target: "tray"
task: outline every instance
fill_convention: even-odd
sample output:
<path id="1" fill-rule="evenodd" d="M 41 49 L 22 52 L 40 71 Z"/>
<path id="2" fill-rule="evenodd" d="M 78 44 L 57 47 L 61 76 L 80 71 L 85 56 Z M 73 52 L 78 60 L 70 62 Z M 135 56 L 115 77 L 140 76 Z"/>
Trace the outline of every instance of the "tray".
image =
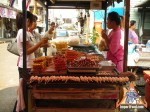
<path id="1" fill-rule="evenodd" d="M 41 71 L 31 71 L 31 74 L 42 75 L 66 75 L 67 74 L 67 70 L 56 71 L 53 63 L 52 65 L 48 66 L 48 67 Z"/>
<path id="2" fill-rule="evenodd" d="M 98 64 L 101 66 L 100 70 L 114 70 L 116 66 L 115 65 L 113 62 L 109 61 L 102 61 Z"/>
<path id="3" fill-rule="evenodd" d="M 92 73 L 96 74 L 98 72 L 99 68 L 100 67 L 68 67 L 68 72 L 73 73 Z"/>
<path id="4" fill-rule="evenodd" d="M 72 69 L 83 70 L 97 70 L 101 67 L 70 67 L 69 65 L 68 69 Z"/>
<path id="5" fill-rule="evenodd" d="M 70 46 L 73 47 L 73 50 L 84 52 L 88 53 L 101 54 L 102 54 L 98 49 L 96 46 L 92 45 L 80 45 L 76 46 Z"/>
<path id="6" fill-rule="evenodd" d="M 98 70 L 93 70 L 81 69 L 76 70 L 78 69 L 68 69 L 68 72 L 73 73 L 96 73 L 97 71 Z"/>

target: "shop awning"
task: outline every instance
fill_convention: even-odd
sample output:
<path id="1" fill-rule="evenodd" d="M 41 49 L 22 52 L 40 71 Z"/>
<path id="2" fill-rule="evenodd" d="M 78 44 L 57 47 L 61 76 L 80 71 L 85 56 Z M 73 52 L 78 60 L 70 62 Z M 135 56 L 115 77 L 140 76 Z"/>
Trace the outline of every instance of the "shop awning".
<path id="1" fill-rule="evenodd" d="M 142 2 L 139 4 L 134 7 L 136 7 L 149 8 L 150 8 L 150 0 L 145 0 L 147 1 Z"/>
<path id="2" fill-rule="evenodd" d="M 38 2 L 42 2 L 43 4 L 43 5 L 47 6 L 44 4 L 47 4 L 48 8 L 51 9 L 90 9 L 90 3 L 96 1 L 94 0 L 38 0 Z M 113 6 L 115 1 L 118 3 L 122 2 L 122 0 L 100 0 L 97 2 L 102 2 L 103 6 L 102 4 L 102 8 L 105 9 L 106 7 L 105 2 L 109 1 L 108 2 L 107 6 L 108 4 L 108 6 L 112 5 Z"/>

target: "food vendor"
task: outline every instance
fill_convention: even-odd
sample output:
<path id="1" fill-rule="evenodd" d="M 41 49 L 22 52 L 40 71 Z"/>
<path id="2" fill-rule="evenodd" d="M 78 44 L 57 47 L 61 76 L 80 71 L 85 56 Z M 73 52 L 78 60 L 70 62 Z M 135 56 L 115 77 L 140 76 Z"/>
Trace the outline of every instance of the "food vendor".
<path id="1" fill-rule="evenodd" d="M 110 12 L 108 15 L 107 21 L 107 25 L 108 29 L 112 29 L 108 35 L 107 35 L 105 31 L 102 32 L 102 34 L 103 40 L 104 38 L 109 49 L 109 51 L 107 53 L 107 59 L 112 61 L 116 66 L 116 67 L 119 72 L 123 72 L 123 60 L 124 50 L 122 45 L 121 44 L 121 36 L 122 38 L 121 34 L 120 23 L 121 19 L 118 13 L 113 11 L 114 12 Z"/>

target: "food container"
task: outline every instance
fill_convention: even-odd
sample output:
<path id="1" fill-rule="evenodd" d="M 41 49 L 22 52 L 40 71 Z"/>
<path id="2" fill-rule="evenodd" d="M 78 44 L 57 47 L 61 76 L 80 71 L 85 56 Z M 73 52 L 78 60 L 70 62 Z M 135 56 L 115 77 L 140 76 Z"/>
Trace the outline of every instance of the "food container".
<path id="1" fill-rule="evenodd" d="M 101 66 L 100 70 L 111 70 L 111 71 L 115 69 L 116 66 L 115 65 L 112 61 L 108 60 L 110 61 L 103 61 L 99 62 L 99 66 L 100 64 Z"/>

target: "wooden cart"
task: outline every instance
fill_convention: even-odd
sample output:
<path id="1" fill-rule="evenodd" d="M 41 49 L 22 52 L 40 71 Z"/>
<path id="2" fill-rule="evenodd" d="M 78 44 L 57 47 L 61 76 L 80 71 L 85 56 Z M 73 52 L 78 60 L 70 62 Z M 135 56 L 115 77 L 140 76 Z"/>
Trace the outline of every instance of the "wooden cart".
<path id="1" fill-rule="evenodd" d="M 120 89 L 124 85 L 118 82 L 115 83 L 109 82 L 98 83 L 93 81 L 93 82 L 82 82 L 66 81 L 68 82 L 62 81 L 52 81 L 47 83 L 43 82 L 36 82 L 30 83 L 31 90 L 30 88 L 31 96 L 30 97 L 32 104 L 31 102 L 31 107 L 33 111 L 34 112 L 83 112 L 115 112 L 117 111 L 116 107 L 116 103 L 122 94 L 120 96 Z M 44 73 L 45 74 L 40 74 L 38 75 L 39 77 L 48 76 L 48 74 Z M 87 75 L 91 77 L 92 77 L 92 73 Z M 106 75 L 101 76 L 105 78 Z M 94 78 L 96 74 L 93 74 Z M 114 75 L 110 74 L 110 77 Z M 55 76 L 59 78 L 59 75 Z M 109 76 L 107 72 L 107 74 L 108 78 Z M 52 76 L 50 75 L 49 75 L 50 78 Z M 76 77 L 80 77 L 80 74 L 79 76 Z M 99 76 L 96 77 L 100 77 L 100 74 Z"/>
<path id="2" fill-rule="evenodd" d="M 116 107 L 116 102 L 119 97 L 119 86 L 113 85 L 107 85 L 109 84 L 103 85 L 99 85 L 95 83 L 91 84 L 75 84 L 71 83 L 65 84 L 61 83 L 59 84 L 54 83 L 52 84 L 53 83 L 46 85 L 42 84 L 33 86 L 32 90 L 31 88 L 32 107 L 33 111 L 36 112 L 81 112 L 115 112 L 116 110 L 115 105 Z M 60 84 L 60 88 L 59 86 Z"/>

